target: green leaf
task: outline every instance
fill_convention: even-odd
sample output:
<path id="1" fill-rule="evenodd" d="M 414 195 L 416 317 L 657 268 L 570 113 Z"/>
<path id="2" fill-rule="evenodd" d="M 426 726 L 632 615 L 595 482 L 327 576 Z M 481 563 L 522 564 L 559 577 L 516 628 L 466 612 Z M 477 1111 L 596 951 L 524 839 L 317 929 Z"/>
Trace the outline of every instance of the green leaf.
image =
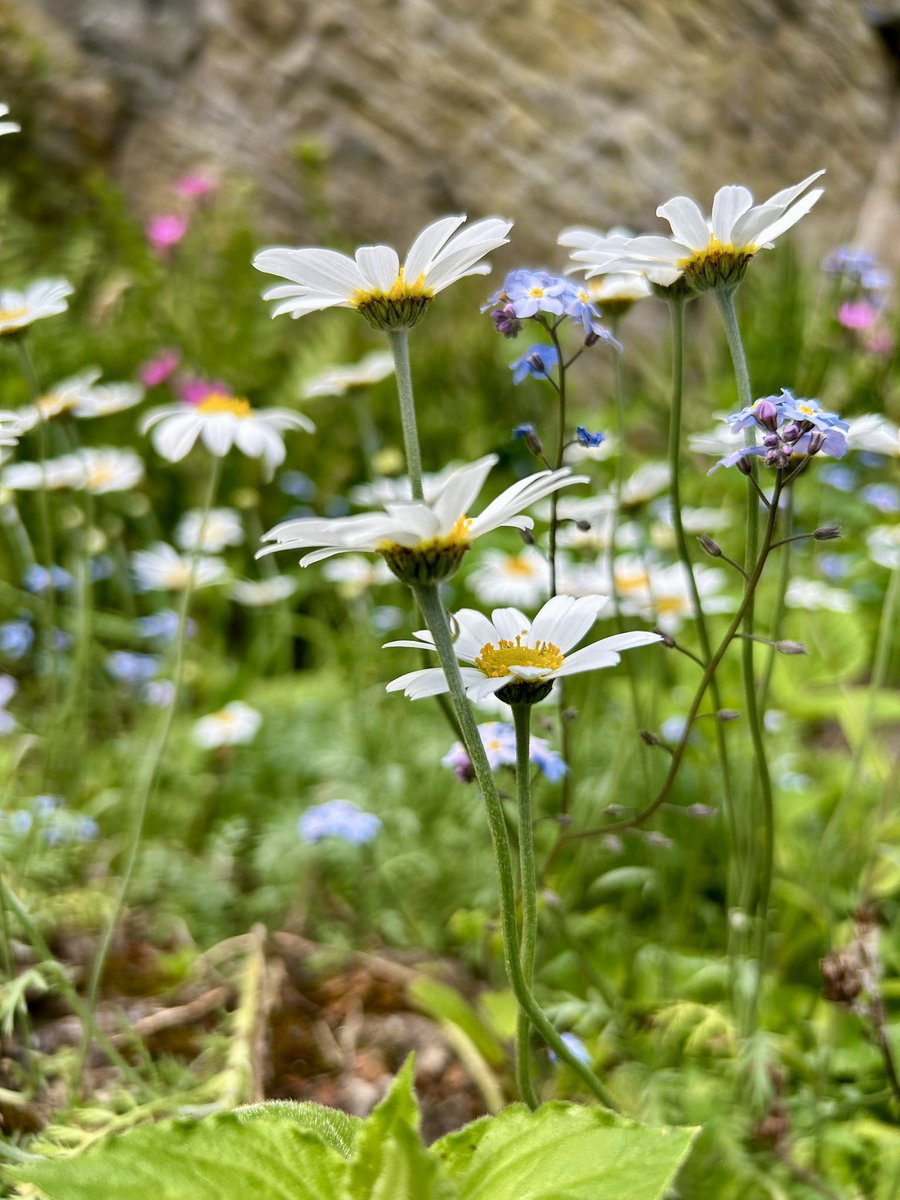
<path id="1" fill-rule="evenodd" d="M 419 1132 L 419 1113 L 413 1090 L 413 1059 L 411 1055 L 396 1078 L 388 1094 L 361 1126 L 356 1143 L 346 1195 L 351 1200 L 456 1200 L 458 1192 L 447 1180 L 440 1160 L 423 1146 Z"/>
<path id="2" fill-rule="evenodd" d="M 316 1136 L 327 1145 L 336 1150 L 345 1158 L 349 1158 L 352 1153 L 358 1129 L 362 1124 L 362 1120 L 343 1111 L 310 1102 L 272 1101 L 266 1103 L 239 1108 L 234 1113 L 243 1124 L 260 1121 L 284 1121 L 287 1117 L 297 1127 Z"/>
<path id="3" fill-rule="evenodd" d="M 311 1129 L 299 1126 L 293 1114 L 273 1110 L 218 1114 L 199 1121 L 168 1121 L 107 1140 L 81 1155 L 8 1168 L 5 1177 L 17 1184 L 31 1184 L 50 1200 L 98 1200 L 103 1197 L 127 1200 L 237 1200 L 254 1197 L 267 1200 L 332 1200 L 343 1193 L 350 1166 L 342 1153 Z M 336 1137 L 337 1124 L 325 1134 L 330 1139 Z M 304 1112 L 302 1123 L 309 1123 L 309 1114 Z"/>
<path id="4" fill-rule="evenodd" d="M 506 1056 L 503 1047 L 486 1022 L 470 1004 L 453 988 L 421 975 L 410 983 L 407 990 L 416 1004 L 431 1016 L 449 1021 L 465 1033 L 485 1059 L 495 1067 L 505 1063 Z"/>
<path id="5" fill-rule="evenodd" d="M 533 1113 L 519 1104 L 492 1118 L 485 1118 L 437 1141 L 431 1149 L 445 1162 L 449 1177 L 458 1184 L 460 1200 L 580 1200 L 659 1200 L 670 1186 L 689 1151 L 698 1130 L 644 1127 L 603 1110 L 553 1101 Z"/>

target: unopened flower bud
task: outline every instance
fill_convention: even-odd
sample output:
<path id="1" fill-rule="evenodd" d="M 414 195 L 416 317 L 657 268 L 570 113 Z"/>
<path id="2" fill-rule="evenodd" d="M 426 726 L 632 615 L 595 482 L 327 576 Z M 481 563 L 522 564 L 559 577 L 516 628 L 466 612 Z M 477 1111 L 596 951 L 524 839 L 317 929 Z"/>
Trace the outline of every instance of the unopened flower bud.
<path id="1" fill-rule="evenodd" d="M 537 435 L 534 424 L 526 423 L 515 426 L 513 430 L 513 437 L 519 439 L 523 440 L 531 453 L 538 457 L 543 454 L 543 448 L 542 443 Z"/>
<path id="2" fill-rule="evenodd" d="M 592 347 L 600 339 L 600 335 L 592 329 L 585 335 L 584 342 L 585 347 Z"/>
<path id="3" fill-rule="evenodd" d="M 750 459 L 747 457 L 741 457 L 735 464 L 739 472 L 744 475 L 749 477 L 752 472 L 752 465 Z"/>
<path id="4" fill-rule="evenodd" d="M 567 722 L 573 722 L 579 717 L 579 710 L 574 707 L 566 707 L 561 714 L 563 720 Z"/>
<path id="5" fill-rule="evenodd" d="M 771 398 L 764 398 L 758 402 L 755 408 L 754 413 L 760 424 L 772 431 L 777 427 L 778 415 L 778 408 Z"/>
<path id="6" fill-rule="evenodd" d="M 780 437 L 775 433 L 768 433 L 763 439 L 763 445 L 770 448 L 780 446 Z"/>
<path id="7" fill-rule="evenodd" d="M 826 999 L 841 1006 L 850 1006 L 863 989 L 862 972 L 856 955 L 848 947 L 834 952 L 820 960 L 820 968 L 823 980 L 823 992 Z"/>
<path id="8" fill-rule="evenodd" d="M 644 729 L 639 731 L 639 735 L 646 745 L 651 746 L 658 746 L 660 743 L 658 736 L 651 730 Z"/>
<path id="9" fill-rule="evenodd" d="M 721 548 L 715 540 L 706 534 L 698 536 L 699 544 L 706 553 L 713 557 L 721 557 L 722 553 Z"/>
<path id="10" fill-rule="evenodd" d="M 715 715 L 717 719 L 723 722 L 730 722 L 739 719 L 740 714 L 737 710 L 722 708 Z"/>
<path id="11" fill-rule="evenodd" d="M 821 450 L 825 442 L 825 435 L 820 431 L 814 431 L 809 436 L 809 440 L 807 448 L 807 452 L 809 456 L 815 455 Z"/>
<path id="12" fill-rule="evenodd" d="M 818 541 L 834 540 L 841 537 L 841 532 L 839 527 L 835 525 L 821 527 L 813 532 L 813 538 Z"/>
<path id="13" fill-rule="evenodd" d="M 784 426 L 781 432 L 782 439 L 787 442 L 796 442 L 802 435 L 802 428 L 795 422 L 790 422 Z"/>
<path id="14" fill-rule="evenodd" d="M 718 811 L 716 807 L 699 803 L 696 803 L 689 806 L 684 810 L 686 814 L 696 819 L 704 819 L 716 815 Z"/>
<path id="15" fill-rule="evenodd" d="M 804 655 L 808 652 L 804 644 L 795 641 L 787 640 L 780 640 L 773 643 L 775 648 L 779 653 L 787 655 Z"/>
<path id="16" fill-rule="evenodd" d="M 677 644 L 676 640 L 668 633 L 661 629 L 657 628 L 652 631 L 659 636 L 662 644 L 668 648 L 675 648 Z"/>
<path id="17" fill-rule="evenodd" d="M 591 522 L 585 519 L 580 519 L 575 522 L 577 530 L 584 532 L 588 532 L 591 528 Z"/>
<path id="18" fill-rule="evenodd" d="M 532 546 L 535 544 L 535 539 L 531 530 L 527 529 L 523 529 L 519 531 L 521 538 L 525 545 Z"/>

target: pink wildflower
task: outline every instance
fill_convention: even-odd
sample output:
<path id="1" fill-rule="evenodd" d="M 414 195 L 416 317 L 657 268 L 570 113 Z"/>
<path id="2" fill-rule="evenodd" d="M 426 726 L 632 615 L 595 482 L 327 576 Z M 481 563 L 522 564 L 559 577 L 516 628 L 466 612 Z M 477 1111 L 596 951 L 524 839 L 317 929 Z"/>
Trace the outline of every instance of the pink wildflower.
<path id="1" fill-rule="evenodd" d="M 201 198 L 214 191 L 218 182 L 210 176 L 199 172 L 189 172 L 176 181 L 173 189 L 179 197 L 190 199 Z"/>
<path id="2" fill-rule="evenodd" d="M 867 348 L 870 353 L 883 357 L 888 357 L 893 354 L 895 347 L 894 339 L 889 331 L 882 327 L 883 328 L 871 332 L 867 341 Z"/>
<path id="3" fill-rule="evenodd" d="M 232 390 L 222 382 L 209 380 L 194 379 L 185 382 L 179 388 L 179 392 L 183 401 L 188 404 L 195 405 L 200 405 L 212 395 L 226 396 L 233 396 Z"/>
<path id="4" fill-rule="evenodd" d="M 146 228 L 147 239 L 156 250 L 161 251 L 167 250 L 181 241 L 188 229 L 188 218 L 177 214 L 162 214 L 152 217 L 148 222 Z"/>
<path id="5" fill-rule="evenodd" d="M 176 350 L 167 350 L 141 364 L 138 374 L 140 380 L 147 387 L 159 386 L 169 378 L 180 363 L 180 353 Z"/>
<path id="6" fill-rule="evenodd" d="M 837 317 L 839 323 L 846 328 L 856 330 L 864 330 L 870 328 L 875 322 L 878 316 L 878 310 L 866 299 L 852 301 L 848 300 L 841 304 Z"/>

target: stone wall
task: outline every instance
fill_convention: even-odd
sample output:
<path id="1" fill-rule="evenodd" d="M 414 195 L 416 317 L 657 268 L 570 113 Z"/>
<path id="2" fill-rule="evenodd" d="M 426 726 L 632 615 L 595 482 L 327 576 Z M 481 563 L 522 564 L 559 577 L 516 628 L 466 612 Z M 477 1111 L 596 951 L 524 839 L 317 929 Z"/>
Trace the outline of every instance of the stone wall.
<path id="1" fill-rule="evenodd" d="M 745 182 L 761 197 L 825 165 L 828 196 L 798 234 L 822 244 L 851 235 L 890 135 L 895 80 L 885 53 L 853 0 L 397 0 L 0 0 L 0 96 L 26 119 L 33 146 L 51 164 L 103 160 L 143 214 L 163 203 L 173 177 L 200 166 L 256 181 L 270 235 L 300 242 L 344 229 L 349 240 L 405 241 L 430 217 L 454 210 L 515 217 L 519 251 L 549 257 L 558 228 L 572 221 L 654 228 L 656 204 L 682 190 L 705 202 L 722 182 Z"/>

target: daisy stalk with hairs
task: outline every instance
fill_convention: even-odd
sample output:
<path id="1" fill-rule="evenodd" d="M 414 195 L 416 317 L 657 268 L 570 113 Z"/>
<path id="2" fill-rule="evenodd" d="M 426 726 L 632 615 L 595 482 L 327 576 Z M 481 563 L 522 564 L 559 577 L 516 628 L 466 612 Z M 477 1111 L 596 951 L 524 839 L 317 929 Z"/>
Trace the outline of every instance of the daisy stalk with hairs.
<path id="1" fill-rule="evenodd" d="M 506 242 L 511 223 L 490 217 L 453 236 L 465 217 L 447 217 L 430 225 L 413 243 L 402 270 L 395 252 L 388 247 L 360 247 L 353 259 L 329 250 L 264 250 L 253 260 L 258 269 L 287 277 L 291 282 L 268 291 L 265 298 L 280 300 L 274 314 L 289 313 L 296 317 L 331 306 L 357 309 L 369 323 L 389 336 L 394 357 L 412 503 L 386 505 L 385 512 L 333 521 L 288 522 L 269 533 L 277 544 L 270 549 L 317 547 L 302 560 L 306 563 L 350 550 L 380 553 L 411 589 L 426 622 L 444 670 L 463 741 L 486 806 L 496 865 L 505 965 L 517 1002 L 541 1037 L 605 1105 L 616 1107 L 609 1093 L 587 1065 L 572 1053 L 534 998 L 520 954 L 514 879 L 505 817 L 493 775 L 456 660 L 448 615 L 440 591 L 440 582 L 454 572 L 473 537 L 504 524 L 527 528 L 531 519 L 521 516 L 521 507 L 574 481 L 568 469 L 540 473 L 514 485 L 472 521 L 466 514 L 495 458 L 491 455 L 452 474 L 438 496 L 425 501 L 407 338 L 408 330 L 419 322 L 436 294 L 463 276 L 487 272 L 482 256 Z M 523 1098 L 534 1105 L 533 1091 Z"/>

